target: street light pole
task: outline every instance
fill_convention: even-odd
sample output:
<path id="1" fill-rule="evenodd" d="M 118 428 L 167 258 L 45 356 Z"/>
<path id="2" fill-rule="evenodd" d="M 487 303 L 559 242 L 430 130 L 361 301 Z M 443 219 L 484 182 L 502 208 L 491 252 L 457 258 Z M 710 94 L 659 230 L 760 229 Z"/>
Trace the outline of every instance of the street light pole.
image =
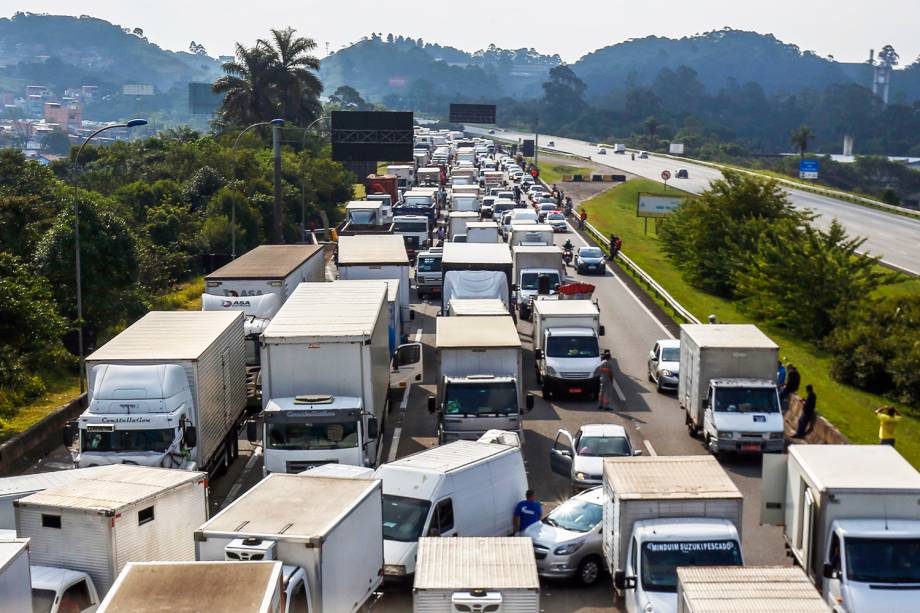
<path id="1" fill-rule="evenodd" d="M 273 146 L 278 140 L 278 149 L 275 174 L 275 197 L 277 202 L 280 191 L 280 140 L 277 136 L 277 130 L 286 123 L 284 119 L 277 118 L 270 121 L 257 122 L 249 126 L 239 133 L 234 142 L 231 151 L 235 151 L 237 145 L 242 136 L 251 129 L 260 126 L 269 125 L 273 125 Z M 232 199 L 231 222 L 231 258 L 235 260 L 236 254 L 236 200 Z M 280 217 L 277 208 L 274 213 Z M 275 223 L 278 223 L 277 218 Z"/>
<path id="2" fill-rule="evenodd" d="M 77 333 L 79 364 L 80 394 L 85 391 L 84 371 L 85 367 L 85 357 L 83 328 L 81 251 L 79 227 L 79 198 L 76 192 L 76 176 L 79 158 L 86 145 L 97 135 L 108 130 L 118 128 L 133 128 L 148 124 L 147 120 L 141 119 L 135 119 L 123 124 L 109 125 L 96 131 L 84 140 L 77 152 L 72 162 L 71 176 L 74 183 L 73 201 L 74 221 L 75 268 L 77 322 Z"/>
<path id="3" fill-rule="evenodd" d="M 272 131 L 273 155 L 273 175 L 274 192 L 273 215 L 273 238 L 272 243 L 281 245 L 284 241 L 283 237 L 281 189 L 281 148 L 280 125 L 272 124 Z"/>
<path id="4" fill-rule="evenodd" d="M 305 222 L 305 198 L 306 184 L 304 172 L 302 170 L 301 175 L 301 232 L 302 240 L 305 240 L 305 231 L 306 227 Z M 329 117 L 324 115 L 311 122 L 303 131 L 301 151 L 302 156 L 306 145 L 306 138 L 309 130 L 320 121 Z"/>

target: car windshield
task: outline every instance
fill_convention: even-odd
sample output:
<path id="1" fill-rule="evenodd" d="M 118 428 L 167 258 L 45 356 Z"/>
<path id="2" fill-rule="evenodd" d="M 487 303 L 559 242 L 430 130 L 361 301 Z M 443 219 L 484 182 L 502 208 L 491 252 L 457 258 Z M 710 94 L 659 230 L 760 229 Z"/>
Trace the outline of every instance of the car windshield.
<path id="1" fill-rule="evenodd" d="M 441 272 L 441 257 L 423 256 L 419 256 L 417 264 L 417 272 Z"/>
<path id="2" fill-rule="evenodd" d="M 643 588 L 647 591 L 662 592 L 676 592 L 677 578 L 676 569 L 680 567 L 699 566 L 740 566 L 742 561 L 738 542 L 731 540 L 722 541 L 690 542 L 648 542 L 643 544 L 641 562 L 641 579 Z"/>
<path id="3" fill-rule="evenodd" d="M 324 450 L 353 448 L 358 446 L 358 421 L 348 421 L 339 423 L 334 422 L 318 423 L 268 423 L 268 448 L 284 450 L 303 450 L 320 449 Z"/>
<path id="4" fill-rule="evenodd" d="M 164 429 L 132 430 L 118 430 L 106 432 L 81 430 L 81 450 L 85 452 L 165 452 L 176 438 L 175 430 L 171 428 Z"/>
<path id="5" fill-rule="evenodd" d="M 847 579 L 851 581 L 878 583 L 920 583 L 920 539 L 876 538 L 866 538 L 846 537 L 844 541 Z"/>
<path id="6" fill-rule="evenodd" d="M 565 216 L 563 214 L 559 213 L 552 213 L 548 215 L 548 220 L 553 221 L 563 221 L 565 220 Z"/>
<path id="7" fill-rule="evenodd" d="M 716 393 L 715 411 L 731 413 L 776 413 L 780 411 L 775 388 L 717 388 Z"/>
<path id="8" fill-rule="evenodd" d="M 564 529 L 583 533 L 591 531 L 603 520 L 603 509 L 601 505 L 573 498 L 568 500 L 554 509 L 543 519 L 543 523 Z"/>
<path id="9" fill-rule="evenodd" d="M 680 348 L 662 348 L 661 353 L 661 361 L 666 362 L 680 362 Z"/>
<path id="10" fill-rule="evenodd" d="M 521 274 L 521 289 L 526 290 L 539 290 L 539 277 L 544 276 L 549 278 L 549 286 L 551 290 L 557 289 L 559 285 L 559 277 L 558 273 L 551 272 L 537 273 L 528 273 L 526 272 Z"/>
<path id="11" fill-rule="evenodd" d="M 32 596 L 32 613 L 50 613 L 55 600 L 56 593 L 54 591 L 43 589 L 32 588 L 31 592 Z"/>
<path id="12" fill-rule="evenodd" d="M 382 498 L 383 510 L 383 539 L 388 540 L 406 542 L 416 541 L 421 536 L 431 503 L 427 500 L 384 494 Z"/>
<path id="13" fill-rule="evenodd" d="M 577 455 L 591 457 L 606 457 L 631 456 L 632 454 L 629 442 L 625 437 L 613 436 L 581 436 L 575 443 Z"/>
<path id="14" fill-rule="evenodd" d="M 394 231 L 398 233 L 427 233 L 428 229 L 426 221 L 397 221 L 394 225 Z"/>
<path id="15" fill-rule="evenodd" d="M 497 382 L 491 381 L 478 381 L 465 383 L 450 383 L 446 386 L 445 397 L 445 414 L 450 415 L 477 416 L 503 416 L 517 413 L 517 392 L 514 382 L 510 381 Z"/>
<path id="16" fill-rule="evenodd" d="M 584 258 L 602 258 L 602 251 L 598 248 L 584 248 L 579 251 L 579 257 Z"/>
<path id="17" fill-rule="evenodd" d="M 546 349 L 546 356 L 553 358 L 593 358 L 599 355 L 598 341 L 596 337 L 592 336 L 550 336 L 547 342 Z"/>

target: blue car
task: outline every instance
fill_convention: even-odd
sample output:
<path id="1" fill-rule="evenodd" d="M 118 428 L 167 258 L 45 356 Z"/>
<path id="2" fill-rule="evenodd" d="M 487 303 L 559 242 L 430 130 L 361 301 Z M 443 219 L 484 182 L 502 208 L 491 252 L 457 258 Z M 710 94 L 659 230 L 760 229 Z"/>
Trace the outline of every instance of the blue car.
<path id="1" fill-rule="evenodd" d="M 605 274 L 605 256 L 599 247 L 581 247 L 575 255 L 574 264 L 576 271 L 581 274 Z"/>

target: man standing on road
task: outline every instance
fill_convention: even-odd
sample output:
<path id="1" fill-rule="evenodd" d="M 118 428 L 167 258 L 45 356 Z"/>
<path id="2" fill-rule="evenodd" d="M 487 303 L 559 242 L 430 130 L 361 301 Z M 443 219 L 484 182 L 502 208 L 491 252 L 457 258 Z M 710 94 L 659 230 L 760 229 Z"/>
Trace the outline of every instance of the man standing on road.
<path id="1" fill-rule="evenodd" d="M 781 361 L 778 361 L 777 373 L 776 384 L 781 393 L 785 385 L 787 372 L 785 367 Z"/>
<path id="2" fill-rule="evenodd" d="M 529 526 L 539 521 L 542 516 L 542 506 L 540 502 L 536 500 L 534 491 L 529 489 L 525 493 L 526 499 L 517 503 L 514 511 L 513 522 L 515 535 L 521 534 Z"/>
<path id="3" fill-rule="evenodd" d="M 602 357 L 602 362 L 599 368 L 600 375 L 598 399 L 598 410 L 612 410 L 613 380 L 613 365 L 612 356 L 609 350 L 604 350 Z"/>
<path id="4" fill-rule="evenodd" d="M 579 229 L 580 229 L 584 230 L 587 219 L 587 213 L 583 208 L 580 212 L 580 218 Z"/>
<path id="5" fill-rule="evenodd" d="M 895 446 L 895 435 L 898 423 L 901 419 L 900 413 L 893 407 L 881 407 L 875 411 L 877 419 L 879 420 L 880 426 L 879 434 L 880 444 L 886 445 Z"/>
<path id="6" fill-rule="evenodd" d="M 806 395 L 801 416 L 799 418 L 794 438 L 804 438 L 810 428 L 810 425 L 814 420 L 816 416 L 816 396 L 812 384 L 806 385 Z"/>

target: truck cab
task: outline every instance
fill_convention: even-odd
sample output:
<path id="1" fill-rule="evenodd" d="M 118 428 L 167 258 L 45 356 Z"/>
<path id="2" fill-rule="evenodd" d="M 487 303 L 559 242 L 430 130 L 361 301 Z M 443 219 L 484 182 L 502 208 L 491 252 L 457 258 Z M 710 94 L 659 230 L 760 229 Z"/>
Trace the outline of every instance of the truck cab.
<path id="1" fill-rule="evenodd" d="M 488 375 L 472 375 L 464 377 L 444 377 L 442 384 L 443 392 L 439 410 L 434 396 L 429 397 L 429 412 L 439 414 L 438 439 L 440 443 L 450 440 L 465 439 L 476 439 L 484 432 L 495 429 L 522 433 L 523 426 L 523 415 L 519 405 L 520 388 L 521 382 L 512 377 Z M 533 407 L 533 396 L 527 394 L 525 408 L 530 411 Z"/>
<path id="2" fill-rule="evenodd" d="M 704 402 L 703 436 L 711 453 L 718 454 L 724 452 L 749 453 L 780 452 L 784 451 L 784 422 L 776 386 L 772 380 L 752 379 L 711 379 L 707 396 Z"/>
<path id="3" fill-rule="evenodd" d="M 628 547 L 625 570 L 615 572 L 614 585 L 623 596 L 628 613 L 674 613 L 678 612 L 677 593 L 677 568 L 691 566 L 743 566 L 740 536 L 731 521 L 719 519 L 689 518 L 671 518 L 639 521 L 635 523 Z"/>
<path id="4" fill-rule="evenodd" d="M 443 255 L 443 248 L 430 248 L 419 253 L 416 262 L 416 285 L 419 298 L 441 293 L 443 282 L 443 277 L 441 267 L 441 262 Z"/>
<path id="5" fill-rule="evenodd" d="M 429 220 L 427 216 L 417 215 L 398 215 L 393 218 L 394 226 L 394 233 L 401 235 L 404 240 L 408 256 L 413 259 L 419 251 L 428 247 L 430 243 L 430 237 Z"/>
<path id="6" fill-rule="evenodd" d="M 37 613 L 82 613 L 96 611 L 101 601 L 91 577 L 83 572 L 48 566 L 32 565 L 30 569 L 32 590 L 32 612 Z"/>

